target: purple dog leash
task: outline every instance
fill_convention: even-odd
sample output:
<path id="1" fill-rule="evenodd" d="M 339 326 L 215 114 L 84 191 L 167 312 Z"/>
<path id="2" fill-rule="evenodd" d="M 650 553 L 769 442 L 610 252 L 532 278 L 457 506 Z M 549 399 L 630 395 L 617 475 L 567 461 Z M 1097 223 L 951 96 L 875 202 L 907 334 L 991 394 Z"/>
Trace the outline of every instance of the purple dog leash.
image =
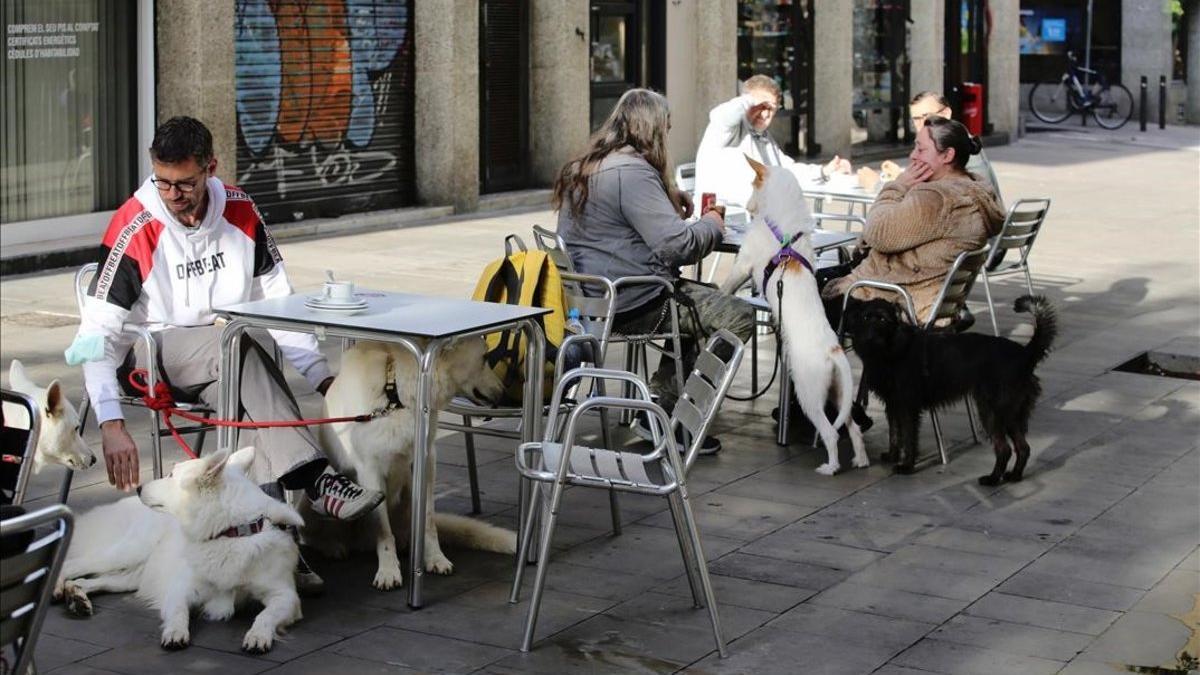
<path id="1" fill-rule="evenodd" d="M 815 275 L 815 271 L 810 262 L 790 245 L 799 237 L 797 236 L 785 236 L 775 223 L 764 217 L 765 222 L 770 230 L 780 243 L 781 247 L 770 260 L 765 268 L 762 283 L 764 297 L 767 292 L 767 283 L 774 271 L 779 267 L 786 264 L 788 260 L 798 262 Z"/>

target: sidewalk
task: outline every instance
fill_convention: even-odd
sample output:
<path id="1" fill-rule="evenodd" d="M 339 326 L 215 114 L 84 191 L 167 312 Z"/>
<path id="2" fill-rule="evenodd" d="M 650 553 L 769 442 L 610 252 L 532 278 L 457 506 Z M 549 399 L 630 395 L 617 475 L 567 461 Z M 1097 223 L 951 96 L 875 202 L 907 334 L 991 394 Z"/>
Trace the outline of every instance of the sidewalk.
<path id="1" fill-rule="evenodd" d="M 894 476 L 880 464 L 828 478 L 813 473 L 825 454 L 802 443 L 775 446 L 771 395 L 750 404 L 727 401 L 715 429 L 726 447 L 719 456 L 699 459 L 689 480 L 729 642 L 730 659 L 716 658 L 705 612 L 692 608 L 663 500 L 622 497 L 623 536 L 610 536 L 606 496 L 596 491 L 567 492 L 533 653 L 518 652 L 527 604 L 506 604 L 512 562 L 505 556 L 449 549 L 454 575 L 426 578 L 427 608 L 410 611 L 402 593 L 372 590 L 373 556 L 355 556 L 344 562 L 310 558 L 327 580 L 326 596 L 304 602 L 304 619 L 265 657 L 244 656 L 238 646 L 253 614 L 243 612 L 224 624 L 193 620 L 191 648 L 172 654 L 158 648 L 156 618 L 128 596 L 102 596 L 90 621 L 69 620 L 56 605 L 48 615 L 37 657 L 41 673 L 217 671 L 228 673 L 433 672 L 540 673 L 588 672 L 807 673 L 1039 673 L 1187 672 L 1181 654 L 1200 650 L 1200 382 L 1112 371 L 1133 356 L 1178 340 L 1200 342 L 1200 128 L 1147 133 L 1061 130 L 1028 134 L 1016 144 L 988 149 L 1006 198 L 1052 196 L 1050 217 L 1032 255 L 1035 287 L 1058 306 L 1061 331 L 1055 350 L 1039 371 L 1045 390 L 1030 427 L 1033 458 L 1022 483 L 982 489 L 974 479 L 991 468 L 991 448 L 975 445 L 913 476 Z M 280 245 L 297 289 L 316 288 L 329 268 L 363 286 L 460 297 L 468 296 L 484 263 L 500 253 L 504 235 L 555 224 L 554 213 L 538 211 Z M 82 391 L 79 373 L 61 362 L 77 321 L 70 273 L 3 279 L 0 306 L 1 363 L 19 357 L 39 382 L 58 376 L 75 399 Z M 481 438 L 479 457 L 485 518 L 512 527 L 516 521 L 511 446 Z M 462 437 L 446 436 L 438 443 L 438 510 L 463 513 L 470 509 Z M 70 505 L 80 509 L 117 498 L 98 467 L 76 478 Z M 1023 338 L 1029 331 L 1010 310 L 1024 283 L 1011 276 L 994 284 L 1002 331 Z M 877 406 L 866 446 L 874 461 L 886 444 L 886 425 Z M 969 434 L 961 406 L 944 416 L 947 436 L 962 442 Z M 30 492 L 46 503 L 61 474 L 51 468 L 35 479 Z M 987 326 L 986 305 L 976 301 L 977 331 Z M 308 412 L 320 409 L 315 393 L 300 397 Z M 734 388 L 748 390 L 750 371 L 744 367 Z"/>

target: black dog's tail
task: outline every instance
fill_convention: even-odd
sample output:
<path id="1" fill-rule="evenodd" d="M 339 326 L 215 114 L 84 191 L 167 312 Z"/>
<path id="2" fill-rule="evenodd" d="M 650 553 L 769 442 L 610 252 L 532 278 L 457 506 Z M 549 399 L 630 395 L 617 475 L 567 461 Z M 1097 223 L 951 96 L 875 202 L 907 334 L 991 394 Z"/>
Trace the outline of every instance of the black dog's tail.
<path id="1" fill-rule="evenodd" d="M 1056 311 L 1045 297 L 1040 295 L 1035 296 L 1025 295 L 1016 299 L 1014 303 L 1014 310 L 1019 313 L 1026 312 L 1031 312 L 1034 320 L 1034 333 L 1025 348 L 1031 368 L 1036 367 L 1047 355 L 1058 332 Z"/>

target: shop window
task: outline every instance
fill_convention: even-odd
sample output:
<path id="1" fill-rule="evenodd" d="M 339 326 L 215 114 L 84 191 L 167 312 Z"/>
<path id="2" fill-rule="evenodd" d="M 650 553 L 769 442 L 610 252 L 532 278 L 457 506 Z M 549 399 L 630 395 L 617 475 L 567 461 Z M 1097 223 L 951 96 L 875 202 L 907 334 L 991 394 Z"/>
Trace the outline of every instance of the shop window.
<path id="1" fill-rule="evenodd" d="M 820 151 L 814 142 L 812 113 L 813 77 L 812 57 L 813 49 L 813 17 L 811 0 L 740 0 L 738 4 L 738 80 L 743 81 L 754 75 L 762 74 L 773 78 L 781 89 L 783 107 L 772 122 L 771 132 L 787 153 L 794 156 L 814 155 Z"/>
<path id="2" fill-rule="evenodd" d="M 608 0 L 595 0 L 591 5 L 590 30 L 590 128 L 594 131 L 603 123 L 625 91 L 639 87 L 648 87 L 661 92 L 665 92 L 665 6 L 663 0 L 639 0 L 628 2 Z"/>
<path id="3" fill-rule="evenodd" d="M 1082 66 L 1087 52 L 1088 0 L 1021 0 L 1019 34 L 1020 82 L 1056 81 L 1066 71 L 1068 51 L 1074 52 Z M 1121 28 L 1121 8 L 1118 2 L 1100 3 L 1093 3 L 1090 52 L 1091 68 L 1101 71 L 1110 82 L 1120 82 Z"/>
<path id="4" fill-rule="evenodd" d="M 909 95 L 908 23 L 909 15 L 909 0 L 855 0 L 853 32 L 853 117 L 856 124 L 851 133 L 853 143 L 876 143 L 893 144 L 907 141 L 906 111 Z"/>
<path id="5" fill-rule="evenodd" d="M 136 3 L 131 0 L 6 0 L 0 4 L 0 18 L 6 40 L 5 57 L 0 72 L 0 179 L 0 222 L 7 223 L 82 214 L 116 208 L 136 186 Z"/>

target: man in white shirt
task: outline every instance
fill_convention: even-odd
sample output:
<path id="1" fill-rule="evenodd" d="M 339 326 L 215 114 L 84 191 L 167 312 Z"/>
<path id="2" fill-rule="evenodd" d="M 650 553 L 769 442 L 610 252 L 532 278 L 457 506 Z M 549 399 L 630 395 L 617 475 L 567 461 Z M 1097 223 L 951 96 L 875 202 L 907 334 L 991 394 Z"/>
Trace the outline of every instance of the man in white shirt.
<path id="1" fill-rule="evenodd" d="M 834 173 L 850 174 L 851 162 L 836 156 L 826 165 L 798 163 L 783 152 L 769 132 L 769 127 L 780 107 L 781 90 L 774 80 L 764 75 L 754 75 L 743 83 L 741 95 L 717 106 L 710 111 L 708 124 L 698 150 L 696 161 L 695 193 L 712 192 L 723 203 L 744 206 L 749 200 L 752 190 L 753 172 L 742 156 L 744 154 L 768 166 L 781 166 L 789 168 L 803 181 L 823 180 Z"/>

